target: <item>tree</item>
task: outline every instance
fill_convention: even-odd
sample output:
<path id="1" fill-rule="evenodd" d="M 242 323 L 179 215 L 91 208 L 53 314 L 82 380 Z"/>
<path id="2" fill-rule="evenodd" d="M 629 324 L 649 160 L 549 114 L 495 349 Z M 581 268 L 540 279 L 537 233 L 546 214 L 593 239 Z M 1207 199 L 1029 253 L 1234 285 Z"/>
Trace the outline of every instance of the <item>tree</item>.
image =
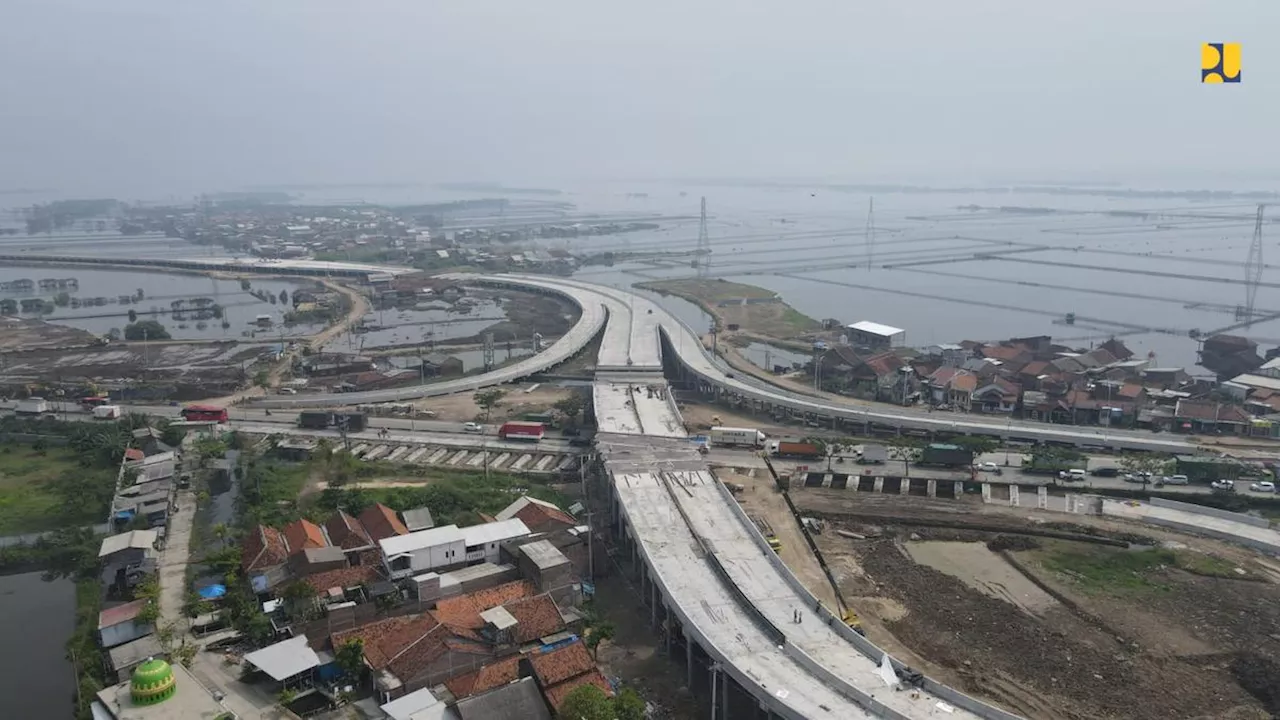
<path id="1" fill-rule="evenodd" d="M 136 323 L 138 319 L 138 315 L 136 310 L 130 309 L 127 314 L 128 319 L 129 323 Z"/>
<path id="2" fill-rule="evenodd" d="M 601 689 L 592 684 L 584 684 L 567 694 L 556 716 L 563 720 L 614 720 L 614 712 L 611 702 Z"/>
<path id="3" fill-rule="evenodd" d="M 251 282 L 247 279 L 240 279 L 240 286 L 242 291 L 249 291 L 251 287 Z"/>
<path id="4" fill-rule="evenodd" d="M 253 384 L 259 387 L 266 388 L 270 383 L 269 373 L 265 370 L 259 370 L 253 377 Z"/>
<path id="5" fill-rule="evenodd" d="M 165 326 L 155 320 L 148 319 L 136 322 L 132 322 L 124 328 L 124 338 L 129 341 L 151 341 L 172 339 Z"/>
<path id="6" fill-rule="evenodd" d="M 962 436 L 952 439 L 952 443 L 964 449 L 971 451 L 976 457 L 985 454 L 994 452 L 999 448 L 1001 443 L 995 438 L 987 436 Z"/>
<path id="7" fill-rule="evenodd" d="M 288 295 L 287 290 L 282 290 L 279 295 L 279 304 L 287 304 L 289 296 Z"/>
<path id="8" fill-rule="evenodd" d="M 615 720 L 646 720 L 646 702 L 631 688 L 623 688 L 613 700 L 613 708 Z"/>
<path id="9" fill-rule="evenodd" d="M 121 329 L 112 327 L 107 331 L 106 338 L 112 342 L 117 342 L 121 340 L 123 336 Z"/>
<path id="10" fill-rule="evenodd" d="M 300 579 L 287 585 L 281 594 L 285 609 L 289 616 L 296 619 L 307 619 L 315 612 L 315 606 L 316 590 L 308 583 Z"/>
<path id="11" fill-rule="evenodd" d="M 599 647 L 603 642 L 610 641 L 615 637 L 616 629 L 612 622 L 605 620 L 601 620 L 589 626 L 586 630 L 585 644 L 594 659 L 597 657 Z"/>
<path id="12" fill-rule="evenodd" d="M 71 298 L 70 294 L 64 291 L 65 292 L 60 292 L 52 299 L 56 307 L 67 307 L 71 302 Z"/>
<path id="13" fill-rule="evenodd" d="M 486 423 L 489 420 L 492 409 L 498 405 L 507 392 L 499 388 L 491 388 L 477 391 L 472 397 L 476 405 L 484 410 Z"/>
<path id="14" fill-rule="evenodd" d="M 905 476 L 909 477 L 909 469 L 911 464 L 919 462 L 923 454 L 923 447 L 919 440 L 906 436 L 897 436 L 889 439 L 886 443 L 892 456 L 904 462 Z"/>
<path id="15" fill-rule="evenodd" d="M 577 425 L 577 416 L 585 409 L 585 398 L 577 392 L 573 392 L 572 394 L 558 401 L 553 405 L 554 409 L 563 414 L 570 425 Z"/>
<path id="16" fill-rule="evenodd" d="M 359 638 L 347 640 L 338 648 L 335 654 L 336 664 L 351 678 L 358 679 L 362 677 L 365 668 L 363 640 Z"/>
<path id="17" fill-rule="evenodd" d="M 1119 465 L 1125 472 L 1141 478 L 1144 493 L 1151 477 L 1163 476 L 1168 472 L 1171 462 L 1168 457 L 1154 453 L 1127 453 L 1120 458 Z"/>

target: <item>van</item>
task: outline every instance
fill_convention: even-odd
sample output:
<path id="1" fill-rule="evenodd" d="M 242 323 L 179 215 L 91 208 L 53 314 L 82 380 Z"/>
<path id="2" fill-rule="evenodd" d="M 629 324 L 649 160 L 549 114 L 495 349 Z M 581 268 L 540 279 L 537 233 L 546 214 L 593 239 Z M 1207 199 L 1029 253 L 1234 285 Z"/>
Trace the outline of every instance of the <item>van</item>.
<path id="1" fill-rule="evenodd" d="M 1084 481 L 1087 477 L 1087 472 L 1083 469 L 1071 469 L 1062 473 L 1060 477 L 1066 481 Z"/>
<path id="2" fill-rule="evenodd" d="M 1189 478 L 1185 475 L 1173 475 L 1163 478 L 1163 483 L 1166 485 L 1189 485 Z"/>

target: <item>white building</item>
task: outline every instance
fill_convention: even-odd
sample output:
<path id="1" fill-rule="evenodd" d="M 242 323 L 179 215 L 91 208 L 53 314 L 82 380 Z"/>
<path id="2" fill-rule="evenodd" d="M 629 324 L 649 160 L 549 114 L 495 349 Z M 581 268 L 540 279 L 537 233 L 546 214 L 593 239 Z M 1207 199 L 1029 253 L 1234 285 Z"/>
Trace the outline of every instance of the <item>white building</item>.
<path id="1" fill-rule="evenodd" d="M 519 519 L 514 518 L 500 521 L 462 528 L 468 564 L 482 562 L 497 563 L 499 558 L 499 549 L 502 542 L 530 534 L 530 529 Z"/>
<path id="2" fill-rule="evenodd" d="M 501 542 L 531 534 L 528 527 L 518 519 L 476 525 L 460 529 L 454 524 L 387 538 L 379 542 L 384 564 L 392 581 L 433 571 L 485 562 L 498 563 Z"/>
<path id="3" fill-rule="evenodd" d="M 850 345 L 857 347 L 865 347 L 883 349 L 905 346 L 905 330 L 869 321 L 861 321 L 847 326 L 846 331 Z"/>
<path id="4" fill-rule="evenodd" d="M 466 548 L 461 530 L 454 524 L 391 537 L 379 541 L 383 561 L 391 579 L 396 580 L 428 572 L 436 569 L 461 565 L 466 563 Z"/>

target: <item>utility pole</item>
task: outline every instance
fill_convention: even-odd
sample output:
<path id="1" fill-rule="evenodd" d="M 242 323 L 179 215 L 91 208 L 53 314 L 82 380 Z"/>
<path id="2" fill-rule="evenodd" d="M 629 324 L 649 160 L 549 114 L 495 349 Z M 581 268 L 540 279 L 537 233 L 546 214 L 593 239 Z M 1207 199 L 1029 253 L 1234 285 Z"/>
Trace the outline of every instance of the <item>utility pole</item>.
<path id="1" fill-rule="evenodd" d="M 1256 295 L 1262 277 L 1263 263 L 1262 228 L 1265 204 L 1258 204 L 1255 228 L 1247 260 L 1245 273 L 1246 293 L 1246 302 L 1244 310 L 1245 322 L 1249 323 L 1253 322 Z"/>

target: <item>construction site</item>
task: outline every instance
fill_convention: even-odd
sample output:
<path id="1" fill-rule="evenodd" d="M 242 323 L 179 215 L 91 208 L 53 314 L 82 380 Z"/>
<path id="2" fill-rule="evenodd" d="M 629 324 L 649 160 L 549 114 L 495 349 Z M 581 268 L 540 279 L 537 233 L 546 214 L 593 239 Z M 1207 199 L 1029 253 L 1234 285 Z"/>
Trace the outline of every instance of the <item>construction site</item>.
<path id="1" fill-rule="evenodd" d="M 780 492 L 766 470 L 716 469 L 790 569 L 823 603 L 838 609 L 873 642 L 916 670 L 1028 718 L 1269 718 L 1280 712 L 1280 634 L 1280 561 L 1226 542 L 1113 519 L 987 505 L 972 496 L 946 500 L 812 488 Z"/>

